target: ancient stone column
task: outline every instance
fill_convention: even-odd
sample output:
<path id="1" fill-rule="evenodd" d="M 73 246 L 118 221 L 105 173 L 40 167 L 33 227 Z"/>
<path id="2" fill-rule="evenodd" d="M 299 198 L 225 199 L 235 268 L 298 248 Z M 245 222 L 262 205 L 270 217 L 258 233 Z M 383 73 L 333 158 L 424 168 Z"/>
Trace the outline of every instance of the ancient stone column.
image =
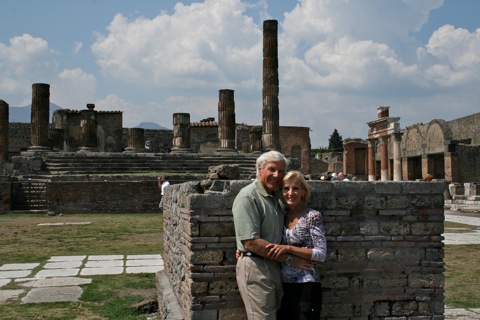
<path id="1" fill-rule="evenodd" d="M 219 91 L 218 114 L 219 114 L 218 135 L 220 147 L 216 152 L 236 152 L 235 145 L 235 129 L 236 131 L 235 113 L 234 90 L 224 89 Z"/>
<path id="2" fill-rule="evenodd" d="M 127 153 L 134 153 L 145 152 L 144 130 L 143 128 L 128 128 L 128 146 L 125 150 L 124 152 Z"/>
<path id="3" fill-rule="evenodd" d="M 98 113 L 94 110 L 95 106 L 94 104 L 87 104 L 87 110 L 81 110 L 80 131 L 80 145 L 79 152 L 92 152 L 97 151 L 97 120 L 96 118 Z"/>
<path id="4" fill-rule="evenodd" d="M 173 143 L 172 141 L 173 146 L 171 151 L 172 153 L 185 152 L 191 152 L 190 145 L 190 113 L 174 113 L 173 116 Z"/>
<path id="5" fill-rule="evenodd" d="M 9 107 L 8 103 L 3 100 L 0 100 L 0 162 L 3 170 L 3 162 L 8 160 L 8 151 L 9 129 Z"/>
<path id="6" fill-rule="evenodd" d="M 277 38 L 278 24 L 277 20 L 265 20 L 263 26 L 263 88 L 262 92 L 263 98 L 262 125 L 263 123 L 262 142 L 264 150 L 276 150 L 280 151 L 279 118 L 279 88 L 278 65 L 278 40 Z"/>
<path id="7" fill-rule="evenodd" d="M 375 167 L 375 145 L 376 139 L 369 139 L 368 142 L 368 181 L 374 181 L 376 180 Z"/>
<path id="8" fill-rule="evenodd" d="M 380 143 L 381 163 L 381 181 L 387 181 L 389 180 L 388 173 L 388 151 L 387 147 L 388 141 L 388 136 L 386 137 L 381 137 L 380 139 Z"/>
<path id="9" fill-rule="evenodd" d="M 49 122 L 50 84 L 36 83 L 32 85 L 31 126 L 31 147 L 29 147 L 29 151 L 49 151 Z"/>
<path id="10" fill-rule="evenodd" d="M 393 180 L 396 181 L 402 181 L 402 176 L 401 155 L 401 134 L 399 133 L 394 133 L 393 135 L 392 133 L 393 145 Z"/>
<path id="11" fill-rule="evenodd" d="M 250 153 L 254 153 L 261 152 L 262 148 L 262 128 L 257 126 L 255 127 L 251 127 L 249 130 L 249 142 L 250 146 L 249 147 L 249 151 Z"/>

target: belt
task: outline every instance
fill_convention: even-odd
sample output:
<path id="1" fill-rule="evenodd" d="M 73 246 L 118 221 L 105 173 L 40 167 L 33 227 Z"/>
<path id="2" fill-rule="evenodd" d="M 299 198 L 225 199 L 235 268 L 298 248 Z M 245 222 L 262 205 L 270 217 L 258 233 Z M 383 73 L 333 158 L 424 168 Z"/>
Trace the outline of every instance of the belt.
<path id="1" fill-rule="evenodd" d="M 240 256 L 245 257 L 245 256 L 259 258 L 264 258 L 264 257 L 255 253 L 251 252 L 240 252 Z"/>

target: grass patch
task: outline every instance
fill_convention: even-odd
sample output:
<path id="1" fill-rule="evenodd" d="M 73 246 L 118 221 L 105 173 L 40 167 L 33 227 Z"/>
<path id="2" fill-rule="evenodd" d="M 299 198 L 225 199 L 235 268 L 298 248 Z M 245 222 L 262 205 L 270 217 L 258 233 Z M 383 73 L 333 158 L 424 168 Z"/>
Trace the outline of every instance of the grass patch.
<path id="1" fill-rule="evenodd" d="M 451 307 L 466 308 L 480 308 L 480 257 L 480 245 L 450 245 L 445 247 L 445 261 L 446 265 L 445 278 L 445 304 Z"/>
<path id="2" fill-rule="evenodd" d="M 43 214 L 23 214 L 0 214 L 0 265 L 8 263 L 41 263 L 40 268 L 51 256 L 66 255 L 159 254 L 163 253 L 163 216 L 159 214 L 75 214 L 51 217 Z M 130 307 L 144 300 L 156 299 L 155 274 L 122 274 L 118 275 L 90 276 L 92 283 L 81 286 L 84 291 L 79 302 L 28 304 L 21 304 L 19 299 L 0 306 L 0 319 L 78 319 L 94 320 L 99 319 L 146 319 L 145 315 Z M 1 290 L 25 289 L 15 283 L 10 283 Z M 76 222 L 91 222 L 87 225 L 69 225 Z M 60 225 L 40 226 L 44 223 L 63 223 Z"/>

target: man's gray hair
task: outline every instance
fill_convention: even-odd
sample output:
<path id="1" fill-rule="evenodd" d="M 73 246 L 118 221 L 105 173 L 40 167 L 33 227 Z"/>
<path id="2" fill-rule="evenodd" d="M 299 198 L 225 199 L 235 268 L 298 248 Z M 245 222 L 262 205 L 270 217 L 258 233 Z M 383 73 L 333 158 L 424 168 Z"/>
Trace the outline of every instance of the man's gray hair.
<path id="1" fill-rule="evenodd" d="M 277 151 L 269 151 L 265 153 L 264 153 L 259 157 L 257 158 L 256 163 L 256 169 L 257 179 L 258 177 L 259 172 L 258 168 L 264 168 L 267 163 L 269 163 L 279 161 L 283 161 L 285 164 L 285 171 L 289 170 L 288 169 L 288 166 L 290 161 L 281 153 Z"/>

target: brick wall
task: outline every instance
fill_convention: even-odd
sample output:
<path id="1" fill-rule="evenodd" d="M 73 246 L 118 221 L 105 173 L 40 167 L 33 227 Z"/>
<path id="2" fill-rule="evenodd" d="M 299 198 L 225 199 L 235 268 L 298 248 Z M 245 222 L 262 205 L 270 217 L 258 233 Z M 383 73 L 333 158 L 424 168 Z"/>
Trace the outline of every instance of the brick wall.
<path id="1" fill-rule="evenodd" d="M 328 257 L 322 268 L 324 293 L 322 319 L 443 319 L 444 306 L 443 224 L 443 202 L 444 183 L 402 182 L 310 182 L 314 189 L 311 206 L 323 211 L 328 245 Z M 165 198 L 164 227 L 164 250 L 165 270 L 158 275 L 164 281 L 160 285 L 160 313 L 187 319 L 241 319 L 245 317 L 243 306 L 235 281 L 235 239 L 231 207 L 237 192 L 251 181 L 204 181 L 186 183 L 173 186 L 168 190 Z"/>
<path id="2" fill-rule="evenodd" d="M 49 210 L 59 213 L 141 213 L 159 212 L 158 206 L 160 199 L 160 193 L 157 186 L 157 181 L 152 179 L 151 181 L 52 181 L 47 184 L 47 205 Z"/>

